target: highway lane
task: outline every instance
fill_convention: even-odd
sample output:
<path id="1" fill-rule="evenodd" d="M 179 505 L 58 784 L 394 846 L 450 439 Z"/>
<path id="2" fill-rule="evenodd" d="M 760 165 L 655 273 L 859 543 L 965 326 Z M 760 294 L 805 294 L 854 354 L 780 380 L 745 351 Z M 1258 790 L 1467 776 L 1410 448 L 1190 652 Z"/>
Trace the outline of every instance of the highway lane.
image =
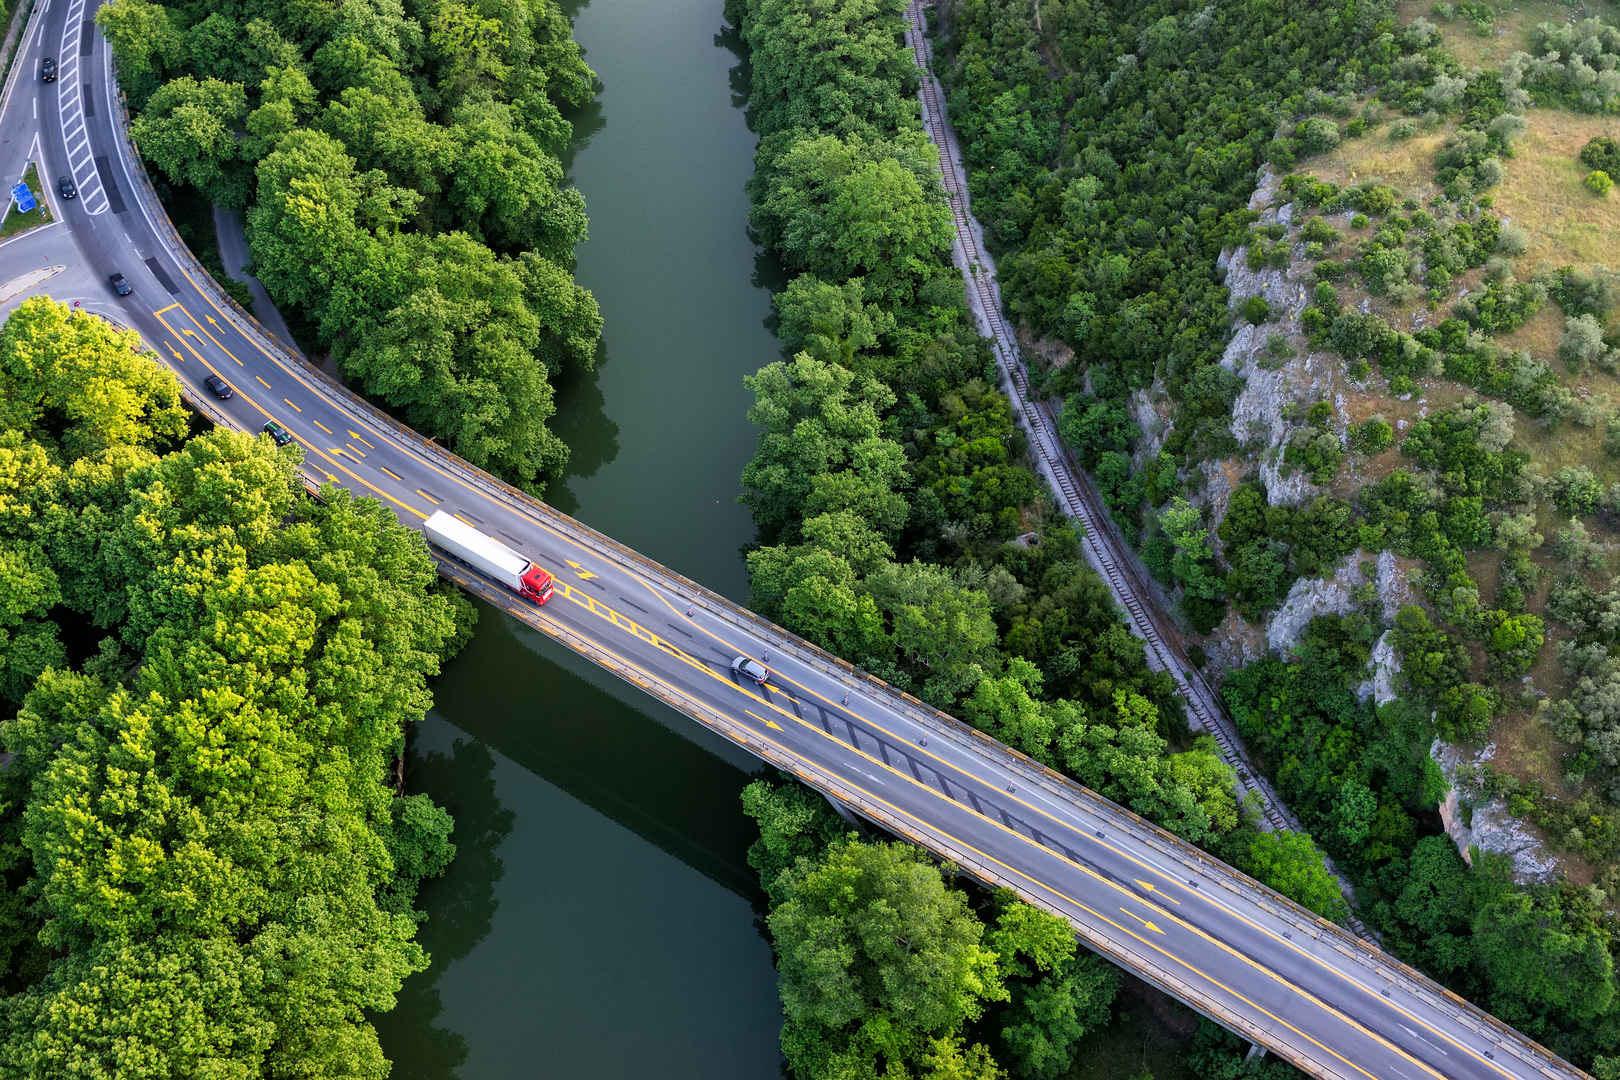
<path id="1" fill-rule="evenodd" d="M 50 175 L 84 157 L 73 112 L 79 110 L 105 205 L 84 201 L 64 207 L 57 262 L 73 264 L 80 281 L 116 269 L 128 274 L 136 292 L 118 299 L 102 285 L 80 299 L 134 327 L 198 398 L 204 376 L 219 373 L 238 390 L 231 402 L 214 402 L 228 421 L 250 431 L 274 417 L 304 446 L 310 476 L 377 497 L 409 525 L 441 507 L 524 551 L 558 576 L 558 595 L 546 608 L 533 608 L 489 585 L 473 586 L 519 616 L 769 760 L 791 770 L 880 823 L 1070 919 L 1089 944 L 1221 1021 L 1324 1077 L 1519 1077 L 1580 1075 L 1372 950 L 1122 810 L 744 613 L 717 597 L 441 453 L 333 387 L 294 357 L 284 354 L 220 298 L 168 228 L 121 136 L 109 56 L 98 34 L 75 38 L 89 12 L 64 0 L 52 0 L 30 29 L 29 49 L 74 52 L 79 91 L 66 101 L 35 84 L 42 149 Z M 774 687 L 739 684 L 728 667 L 738 653 L 762 659 L 774 673 Z M 19 93 L 0 112 L 0 124 L 26 110 L 28 97 Z M 17 270 L 0 247 L 0 281 Z"/>

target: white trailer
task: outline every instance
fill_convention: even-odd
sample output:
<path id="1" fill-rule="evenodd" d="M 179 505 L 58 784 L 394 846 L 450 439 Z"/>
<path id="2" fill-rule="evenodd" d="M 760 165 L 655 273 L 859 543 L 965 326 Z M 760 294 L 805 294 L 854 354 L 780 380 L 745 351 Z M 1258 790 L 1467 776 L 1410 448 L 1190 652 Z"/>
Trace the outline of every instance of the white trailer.
<path id="1" fill-rule="evenodd" d="M 469 566 L 494 579 L 511 590 L 543 604 L 552 597 L 554 586 L 551 575 L 527 558 L 500 541 L 483 533 L 450 513 L 438 510 L 425 520 L 423 529 L 430 542 Z"/>

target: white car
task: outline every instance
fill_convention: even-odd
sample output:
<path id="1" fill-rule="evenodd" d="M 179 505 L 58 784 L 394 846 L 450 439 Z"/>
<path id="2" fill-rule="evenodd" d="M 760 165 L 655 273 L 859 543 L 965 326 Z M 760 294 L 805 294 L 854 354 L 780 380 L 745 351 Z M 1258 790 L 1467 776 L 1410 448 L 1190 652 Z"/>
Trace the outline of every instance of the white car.
<path id="1" fill-rule="evenodd" d="M 762 664 L 744 655 L 739 655 L 732 661 L 731 668 L 734 674 L 746 677 L 760 686 L 766 685 L 769 679 L 769 672 Z"/>

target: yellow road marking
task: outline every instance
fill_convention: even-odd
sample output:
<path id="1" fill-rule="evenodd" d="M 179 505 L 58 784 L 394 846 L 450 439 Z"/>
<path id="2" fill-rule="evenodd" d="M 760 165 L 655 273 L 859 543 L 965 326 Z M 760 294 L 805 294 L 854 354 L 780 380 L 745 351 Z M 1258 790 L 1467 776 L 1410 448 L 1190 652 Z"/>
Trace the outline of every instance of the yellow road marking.
<path id="1" fill-rule="evenodd" d="M 580 578 L 584 580 L 588 580 L 597 577 L 596 574 L 586 569 L 579 563 L 573 560 L 565 560 L 577 573 Z"/>
<path id="2" fill-rule="evenodd" d="M 593 551 L 580 540 L 563 532 L 546 521 L 532 513 L 525 507 L 521 506 L 509 506 L 492 498 L 486 494 L 465 481 L 441 468 L 436 464 L 425 456 L 409 446 L 396 440 L 388 435 L 376 429 L 372 429 L 367 425 L 369 430 L 370 429 L 377 433 L 398 450 L 407 456 L 415 459 L 422 464 L 453 482 L 468 492 L 477 494 L 481 497 L 489 500 L 496 506 L 513 513 L 517 516 L 524 519 L 548 532 L 567 543 L 583 551 L 589 552 Z M 1472 1056 L 1482 1064 L 1486 1064 L 1504 1076 L 1511 1077 L 1511 1074 L 1501 1067 L 1492 1062 L 1485 1059 L 1479 1054 L 1470 1048 L 1460 1043 L 1455 1039 L 1446 1033 L 1436 1028 L 1424 1021 L 1420 1018 L 1415 1016 L 1403 1008 L 1391 1002 L 1386 1001 L 1385 1004 L 1389 1005 L 1415 1022 L 1420 1024 L 1433 1033 Z M 295 379 L 322 399 L 335 406 L 337 403 L 322 390 L 317 389 L 308 383 L 296 372 L 289 368 L 284 364 L 275 355 L 271 353 L 253 337 L 249 335 L 248 340 L 271 360 L 278 367 L 290 374 Z M 1297 945 L 1290 942 L 1283 942 L 1302 956 L 1307 958 L 1326 970 L 1331 972 L 1352 985 L 1357 986 L 1366 993 L 1373 994 L 1374 992 L 1370 987 L 1363 986 L 1350 977 L 1346 972 L 1329 964 L 1320 958 L 1304 950 Z M 383 492 L 351 473 L 340 465 L 336 466 L 369 489 L 379 494 L 398 505 L 407 509 L 421 517 L 427 516 L 420 511 L 401 503 L 397 500 Z M 1110 845 L 1104 844 L 1104 846 L 1143 867 L 1156 875 L 1164 877 L 1168 880 L 1174 880 L 1165 872 L 1142 862 L 1138 859 L 1128 853 L 1122 852 Z M 667 606 L 668 602 L 659 591 L 655 589 L 637 574 L 633 569 L 626 567 L 631 576 L 635 577 L 652 592 L 654 592 Z M 1252 926 L 1256 925 L 1239 913 L 1226 908 L 1220 908 L 1225 912 Z M 1274 973 L 1269 973 L 1275 978 L 1302 994 L 1306 993 L 1303 989 L 1282 979 Z M 221 310 L 215 302 L 202 290 L 198 288 L 199 294 L 203 296 L 206 301 L 217 310 Z M 1279 941 L 1283 940 L 1277 934 L 1264 928 L 1256 927 L 1263 933 Z M 814 691 L 802 686 L 795 681 L 794 685 L 799 686 L 814 696 L 820 698 L 824 701 L 829 700 Z M 437 504 L 439 500 L 435 499 L 424 492 L 420 489 L 416 489 L 417 493 Z M 193 285 L 196 289 L 196 283 L 182 268 L 182 273 Z M 1060 823 L 1069 829 L 1079 832 L 1079 830 L 1065 822 Z M 1213 905 L 1213 900 L 1200 894 L 1194 893 Z M 1043 815 L 1054 821 L 1059 820 L 1042 811 L 1038 811 Z M 710 636 L 716 640 L 724 643 L 723 640 L 710 632 Z M 1014 800 L 1023 805 L 1029 805 L 1022 800 Z M 1231 950 L 1234 955 L 1240 955 L 1235 950 Z M 176 307 L 181 305 L 175 304 L 170 307 Z M 1365 1072 L 1365 1070 L 1358 1069 L 1357 1071 Z M 867 723 L 873 723 L 869 720 L 866 720 Z M 1243 959 L 1247 960 L 1250 958 L 1244 957 Z M 1234 994 L 1234 996 L 1240 997 L 1242 996 Z M 165 307 L 164 311 L 170 310 Z M 873 724 L 874 728 L 879 725 Z M 1335 1058 L 1340 1055 L 1334 1054 Z M 1249 963 L 1254 963 L 1251 959 Z M 1049 887 L 1042 886 L 1044 889 Z M 1310 1040 L 1314 1043 L 1316 1040 Z M 1427 1070 L 1431 1072 L 1434 1070 Z"/>
<path id="3" fill-rule="evenodd" d="M 350 428 L 347 433 L 354 439 L 371 449 L 375 450 L 375 446 Z"/>
<path id="4" fill-rule="evenodd" d="M 365 452 L 361 451 L 349 444 L 345 444 L 345 448 L 348 452 L 358 456 L 358 458 L 363 459 L 367 456 Z"/>
<path id="5" fill-rule="evenodd" d="M 435 505 L 439 505 L 440 501 L 419 488 L 415 489 L 416 493 L 427 499 Z"/>
<path id="6" fill-rule="evenodd" d="M 426 514 L 412 506 L 375 487 L 350 471 L 314 446 L 307 446 L 309 450 L 355 481 L 383 498 L 420 518 L 427 518 Z M 219 371 L 182 337 L 180 341 L 212 374 L 219 375 Z M 238 395 L 268 420 L 275 418 L 249 394 L 243 392 Z M 175 329 L 162 318 L 162 310 L 154 314 L 170 333 L 175 333 Z M 338 482 L 336 477 L 330 473 L 325 473 L 334 483 Z M 174 304 L 164 310 L 181 306 Z"/>
<path id="7" fill-rule="evenodd" d="M 297 412 L 301 413 L 303 410 L 289 399 L 284 397 L 283 401 Z"/>
<path id="8" fill-rule="evenodd" d="M 168 350 L 175 359 L 184 362 L 184 358 L 180 353 L 167 339 L 163 339 L 163 343 Z"/>
<path id="9" fill-rule="evenodd" d="M 1155 894 L 1160 899 L 1180 906 L 1180 901 L 1158 890 L 1154 884 L 1140 879 L 1133 879 L 1136 884 L 1145 891 Z"/>
<path id="10" fill-rule="evenodd" d="M 772 729 L 780 731 L 784 729 L 780 725 L 755 713 L 751 710 L 743 710 L 750 716 Z"/>
<path id="11" fill-rule="evenodd" d="M 466 524 L 474 528 L 478 527 L 472 521 L 458 512 L 452 512 L 452 515 Z"/>
<path id="12" fill-rule="evenodd" d="M 1325 1012 L 1336 1017 L 1348 1025 L 1358 1029 L 1393 1052 L 1403 1057 L 1440 1080 L 1444 1080 L 1442 1075 L 1367 1027 L 1319 999 L 1309 991 L 1285 978 L 1280 974 L 1265 966 L 1259 962 L 1183 919 L 1175 916 L 1166 909 L 1158 908 L 1137 896 L 1124 886 L 1106 877 L 1089 867 L 1073 861 L 1060 853 L 1048 848 L 1031 838 L 984 814 L 975 812 L 980 817 L 994 828 L 1018 839 L 1024 843 L 1035 847 L 1060 861 L 1072 866 L 1099 883 L 1149 907 L 1157 913 L 1164 915 L 1167 919 L 1189 932 L 1197 936 L 1277 982 L 1293 991 Z M 819 725 L 813 724 L 784 710 L 772 703 L 767 703 L 774 710 L 815 732 L 828 738 L 887 772 L 891 773 L 903 781 L 922 788 L 949 801 L 948 797 L 928 786 L 922 784 L 913 777 L 864 752 L 859 749 L 841 741 L 825 732 Z M 1077 827 L 1065 822 L 1017 797 L 1009 796 L 1016 802 L 1056 823 L 1064 826 L 1072 831 L 1077 835 L 1085 837 L 1141 866 L 1160 874 L 1164 873 L 1143 863 L 1138 859 L 1084 832 Z M 962 769 L 952 765 L 931 752 L 921 748 L 913 748 L 917 751 L 969 778 L 979 785 L 990 786 L 982 778 L 976 777 Z M 1321 966 L 1337 974 L 1352 985 L 1359 985 L 1338 969 L 1332 967 L 1310 953 L 1299 950 L 1301 954 L 1314 960 Z M 869 724 L 877 730 L 881 731 L 900 742 L 905 743 L 905 741 L 879 724 L 861 717 L 851 711 L 851 714 Z M 1064 895 L 1057 892 L 1053 887 L 1019 871 L 1012 871 L 1045 889 L 1058 895 Z M 705 629 L 705 633 L 716 641 L 725 644 L 730 645 L 717 635 Z M 796 682 L 792 683 L 814 696 L 821 697 L 812 690 Z M 674 610 L 657 590 L 652 590 L 673 612 Z M 1384 1001 L 1384 1004 L 1400 1009 L 1391 1002 Z M 1233 914 L 1230 909 L 1220 908 L 1220 910 Z M 1209 899 L 1201 894 L 1195 892 L 1201 899 Z M 1495 1064 L 1482 1059 L 1486 1064 Z M 1000 865 L 1007 865 L 995 860 Z M 1235 991 L 1227 991 L 1236 995 Z M 1211 977 L 1210 982 L 1216 982 Z M 743 689 L 744 694 L 749 692 Z M 644 585 L 648 584 L 643 580 Z M 828 700 L 822 697 L 823 701 Z M 647 586 L 650 590 L 652 586 Z M 754 696 L 751 692 L 749 696 Z M 1006 867 L 1011 871 L 1011 867 Z M 1208 900 L 1212 904 L 1213 900 Z"/>
<path id="13" fill-rule="evenodd" d="M 181 305 L 181 310 L 192 322 L 211 342 L 240 366 L 245 366 L 239 358 L 227 348 L 204 327 L 188 309 Z"/>
<path id="14" fill-rule="evenodd" d="M 1500 1074 L 1511 1079 L 1514 1076 L 1510 1072 L 1481 1054 L 1470 1046 L 1467 1046 L 1446 1033 L 1425 1020 L 1399 1004 L 1384 997 L 1380 996 L 1378 991 L 1355 980 L 1341 968 L 1333 967 L 1332 963 L 1328 963 L 1318 955 L 1313 954 L 1307 950 L 1302 948 L 1298 943 L 1285 938 L 1271 929 L 1266 928 L 1253 921 L 1242 913 L 1224 905 L 1217 904 L 1212 898 L 1196 889 L 1185 889 L 1192 895 L 1196 895 L 1197 899 L 1204 900 L 1205 904 L 1209 904 L 1216 908 L 1222 912 L 1232 916 L 1245 925 L 1261 934 L 1286 947 L 1302 957 L 1313 962 L 1319 967 L 1331 972 L 1339 978 L 1368 996 L 1379 996 L 1379 1000 L 1376 1004 L 1382 1004 L 1382 1006 L 1389 1007 L 1415 1023 L 1419 1023 L 1431 1033 L 1438 1036 L 1475 1059 L 1479 1064 L 1486 1065 Z M 1017 805 L 1022 806 L 1033 813 L 1036 813 L 1054 823 L 1064 827 L 1078 836 L 1110 851 L 1122 858 L 1131 861 L 1141 868 L 1159 876 L 1167 881 L 1173 882 L 1177 886 L 1183 886 L 1183 882 L 1180 881 L 1164 871 L 1141 860 L 1125 850 L 1096 837 L 1075 824 L 1070 823 L 1049 813 L 1038 806 L 1033 805 L 1027 801 L 1014 795 L 1004 795 L 1004 798 L 1011 798 Z M 1303 996 L 1309 996 L 1309 991 L 1287 980 L 1276 973 L 1270 972 L 1270 968 L 1259 967 L 1259 963 L 1256 962 L 1224 942 L 1214 938 L 1200 929 L 1173 915 L 1164 908 L 1158 908 L 1162 914 L 1169 918 L 1201 938 L 1206 939 L 1235 957 L 1253 965 L 1279 981 Z M 799 688 L 815 698 L 820 698 L 824 703 L 847 712 L 853 716 L 866 724 L 871 725 L 875 730 L 879 730 L 889 737 L 904 743 L 906 740 L 877 722 L 867 717 L 860 716 L 859 712 L 855 712 L 845 706 L 833 706 L 833 701 L 799 682 L 793 678 L 784 677 L 784 680 Z M 978 784 L 985 784 L 985 780 L 980 777 L 975 777 L 972 772 L 968 772 L 960 766 L 950 763 L 926 748 L 920 748 L 920 746 L 914 746 L 913 750 L 931 758 L 942 766 L 947 767 L 958 774 L 968 777 Z M 1380 1036 L 1365 1027 L 1362 1027 L 1361 1023 L 1351 1022 L 1369 1035 L 1383 1043 L 1391 1049 L 1428 1072 L 1436 1077 L 1441 1077 L 1436 1072 L 1420 1062 L 1414 1057 L 1399 1048 L 1396 1048 L 1395 1044 L 1388 1043 Z M 632 576 L 642 583 L 643 588 L 647 589 L 655 596 L 672 612 L 676 612 L 676 607 L 674 607 L 664 594 L 639 575 L 632 572 Z M 735 648 L 735 644 L 718 635 L 706 627 L 700 627 L 700 630 L 714 640 L 728 648 Z M 1012 831 L 993 819 L 987 818 L 993 826 L 999 827 L 1022 839 L 1028 839 L 1020 832 Z M 1124 891 L 1123 887 L 1119 886 L 1114 882 L 1099 876 L 1100 881 L 1104 881 L 1112 887 Z M 891 770 L 898 776 L 908 780 L 913 778 L 892 769 Z M 1085 871 L 1085 873 L 1092 873 L 1092 877 L 1097 875 L 1084 866 L 1079 866 L 1079 870 Z M 1162 892 L 1157 893 L 1164 899 L 1174 901 Z M 819 726 L 814 730 L 821 730 Z M 1050 850 L 1050 848 L 1043 848 L 1043 850 Z M 855 753 L 861 753 L 858 749 Z M 1131 895 L 1128 891 L 1125 893 Z M 1324 1009 L 1327 1009 L 1324 1003 Z"/>
<path id="15" fill-rule="evenodd" d="M 256 380 L 267 389 L 271 389 L 270 384 L 259 375 L 254 375 Z"/>
<path id="16" fill-rule="evenodd" d="M 384 466 L 379 466 L 380 470 L 395 480 L 402 483 L 404 482 L 402 477 L 395 473 L 391 470 Z"/>
<path id="17" fill-rule="evenodd" d="M 174 302 L 164 308 L 155 310 L 153 314 L 160 317 L 165 313 L 180 306 L 179 302 Z"/>
<path id="18" fill-rule="evenodd" d="M 1120 910 L 1125 914 L 1140 921 L 1148 930 L 1164 935 L 1165 931 L 1161 928 L 1151 921 L 1121 906 Z"/>
<path id="19" fill-rule="evenodd" d="M 335 433 L 318 420 L 311 420 L 315 425 L 323 431 L 330 435 Z"/>
<path id="20" fill-rule="evenodd" d="M 830 773 L 795 751 L 767 736 L 756 736 L 769 742 L 786 756 L 804 762 L 808 768 L 828 776 L 839 784 L 888 809 L 897 816 L 916 822 L 926 832 L 932 832 L 1010 873 L 1027 881 L 1048 893 L 1063 900 L 1130 937 L 1174 963 L 1197 975 L 1275 1022 L 1293 1032 L 1371 1080 L 1378 1080 L 1373 1075 L 1285 1020 L 1187 962 L 1114 920 L 1105 916 L 1079 901 L 982 851 L 941 828 L 924 820 L 840 775 Z M 594 645 L 623 666 L 665 689 L 675 696 L 692 703 L 695 709 L 702 711 L 705 704 L 639 665 L 633 663 L 602 643 L 593 641 Z M 838 745 L 853 749 L 819 728 L 795 717 L 793 719 Z M 948 797 L 933 789 L 919 784 L 940 800 L 950 801 Z M 697 665 L 717 680 L 726 681 L 705 666 Z M 775 707 L 745 690 L 740 691 L 771 708 Z M 1345 1019 L 1322 1003 L 1316 1002 L 1324 1011 Z M 1268 972 L 1274 980 L 1291 987 L 1281 976 Z M 1042 848 L 1048 854 L 1067 862 L 1063 857 Z M 854 753 L 873 761 L 876 761 L 858 750 Z M 547 622 L 553 621 L 541 613 L 536 613 Z M 1034 842 L 1018 834 L 1027 843 Z M 1353 1026 L 1361 1026 L 1351 1021 L 1346 1021 Z M 953 803 L 958 809 L 967 809 Z M 1294 986 L 1302 995 L 1306 993 Z"/>

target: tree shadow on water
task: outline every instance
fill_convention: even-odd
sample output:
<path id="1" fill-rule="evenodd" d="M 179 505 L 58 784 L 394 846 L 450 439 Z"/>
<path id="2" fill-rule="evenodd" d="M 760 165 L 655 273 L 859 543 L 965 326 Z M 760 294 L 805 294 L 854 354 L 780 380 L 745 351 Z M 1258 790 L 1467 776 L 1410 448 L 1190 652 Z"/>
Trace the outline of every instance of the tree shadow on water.
<path id="1" fill-rule="evenodd" d="M 515 814 L 500 803 L 495 790 L 493 755 L 484 745 L 466 738 L 457 738 L 449 752 L 410 753 L 407 759 L 407 790 L 427 793 L 454 816 L 455 858 L 443 876 L 422 883 L 415 906 L 428 915 L 417 937 L 431 958 L 431 968 L 404 981 L 395 1010 L 374 1018 L 386 1055 L 393 1061 L 392 1080 L 454 1080 L 469 1054 L 467 1043 L 459 1033 L 435 1026 L 443 1008 L 438 986 L 439 978 L 451 963 L 469 954 L 490 932 L 497 903 L 495 889 L 505 870 L 497 851 L 513 829 Z"/>
<path id="2" fill-rule="evenodd" d="M 597 363 L 591 371 L 570 370 L 559 376 L 555 383 L 557 411 L 550 422 L 551 429 L 571 449 L 564 475 L 551 482 L 546 489 L 546 502 L 563 513 L 576 514 L 579 500 L 568 488 L 568 481 L 574 478 L 588 478 L 615 460 L 620 450 L 620 426 L 608 416 L 604 397 L 599 382 L 600 373 L 608 361 L 608 349 L 605 340 L 599 348 Z"/>

